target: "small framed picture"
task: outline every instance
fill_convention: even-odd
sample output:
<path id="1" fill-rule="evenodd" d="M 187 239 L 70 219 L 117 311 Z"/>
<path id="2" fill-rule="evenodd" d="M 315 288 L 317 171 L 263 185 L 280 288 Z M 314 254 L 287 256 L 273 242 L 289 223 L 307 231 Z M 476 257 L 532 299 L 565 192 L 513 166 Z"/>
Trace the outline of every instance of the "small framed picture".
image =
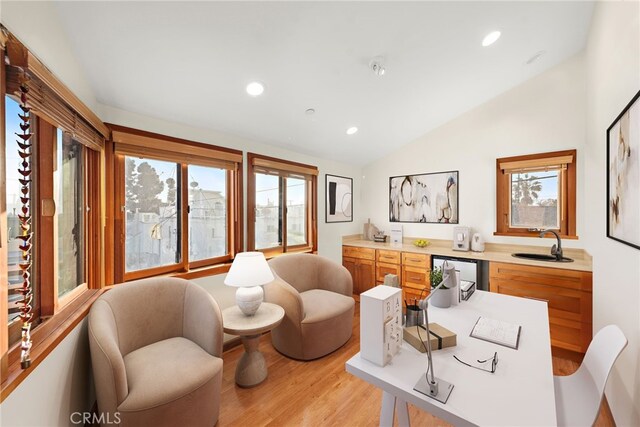
<path id="1" fill-rule="evenodd" d="M 611 125 L 607 130 L 607 237 L 640 250 L 640 185 L 640 92 L 638 92 Z"/>
<path id="2" fill-rule="evenodd" d="M 351 178 L 327 174 L 325 174 L 325 187 L 326 197 L 325 204 L 326 212 L 325 223 L 353 222 L 353 206 L 352 202 L 353 186 L 353 179 Z"/>

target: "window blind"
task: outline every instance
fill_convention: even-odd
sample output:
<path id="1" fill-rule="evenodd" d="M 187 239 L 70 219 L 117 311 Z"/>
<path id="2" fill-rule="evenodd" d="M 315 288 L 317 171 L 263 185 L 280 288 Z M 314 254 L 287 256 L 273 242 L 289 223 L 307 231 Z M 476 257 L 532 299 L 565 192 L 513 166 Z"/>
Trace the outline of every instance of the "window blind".
<path id="1" fill-rule="evenodd" d="M 252 162 L 254 172 L 263 174 L 294 178 L 306 179 L 310 179 L 310 177 L 318 175 L 318 170 L 316 167 L 299 164 L 293 164 L 260 157 L 253 157 Z"/>
<path id="2" fill-rule="evenodd" d="M 28 105 L 32 108 L 32 112 L 73 136 L 77 141 L 90 148 L 99 151 L 104 147 L 104 136 L 84 119 L 46 84 L 28 69 L 24 73 L 28 76 L 29 80 L 27 85 L 29 89 L 28 96 Z M 18 67 L 6 65 L 6 94 L 19 100 L 20 94 L 20 81 L 24 70 Z"/>
<path id="3" fill-rule="evenodd" d="M 565 156 L 561 156 L 535 159 L 515 161 L 506 161 L 499 164 L 501 170 L 505 173 L 510 174 L 534 171 L 567 170 L 567 165 L 573 162 L 573 155 L 567 155 Z"/>
<path id="4" fill-rule="evenodd" d="M 189 144 L 165 139 L 160 136 L 145 136 L 119 130 L 112 130 L 112 139 L 115 144 L 115 153 L 130 156 L 151 158 L 159 160 L 213 167 L 230 170 L 237 170 L 238 164 L 242 164 L 242 153 L 234 150 L 226 150 L 213 146 L 207 146 L 203 144 Z"/>

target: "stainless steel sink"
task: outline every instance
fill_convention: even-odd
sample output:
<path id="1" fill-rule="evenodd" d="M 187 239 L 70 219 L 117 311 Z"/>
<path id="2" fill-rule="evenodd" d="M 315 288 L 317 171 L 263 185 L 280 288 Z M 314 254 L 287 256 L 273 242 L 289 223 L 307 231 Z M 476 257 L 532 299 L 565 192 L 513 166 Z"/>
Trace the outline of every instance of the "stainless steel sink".
<path id="1" fill-rule="evenodd" d="M 513 253 L 512 255 L 513 257 L 527 259 L 540 261 L 557 262 L 573 262 L 574 260 L 570 258 L 564 257 L 559 261 L 554 255 L 543 254 L 531 253 Z"/>

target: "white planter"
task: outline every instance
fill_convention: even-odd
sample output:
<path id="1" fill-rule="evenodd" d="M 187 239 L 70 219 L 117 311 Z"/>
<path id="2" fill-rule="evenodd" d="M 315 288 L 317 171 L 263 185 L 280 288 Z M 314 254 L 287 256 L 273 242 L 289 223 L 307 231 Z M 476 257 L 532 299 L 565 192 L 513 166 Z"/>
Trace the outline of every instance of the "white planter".
<path id="1" fill-rule="evenodd" d="M 445 289 L 441 288 L 434 292 L 433 297 L 428 302 L 435 307 L 443 308 L 447 308 L 451 306 L 452 296 L 452 289 Z"/>

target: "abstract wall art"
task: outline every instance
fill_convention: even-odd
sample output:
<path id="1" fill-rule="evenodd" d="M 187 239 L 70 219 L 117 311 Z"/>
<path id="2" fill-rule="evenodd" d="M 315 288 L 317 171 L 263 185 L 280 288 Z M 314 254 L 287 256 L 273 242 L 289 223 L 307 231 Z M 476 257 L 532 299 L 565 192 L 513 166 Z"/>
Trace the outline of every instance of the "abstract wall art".
<path id="1" fill-rule="evenodd" d="M 607 130 L 607 236 L 624 244 L 640 249 L 640 99 L 639 91 Z"/>
<path id="2" fill-rule="evenodd" d="M 389 221 L 394 222 L 433 223 L 444 223 L 457 224 L 459 219 L 458 202 L 459 171 L 447 171 L 445 172 L 431 173 L 391 177 L 389 181 Z"/>
<path id="3" fill-rule="evenodd" d="M 325 174 L 325 185 L 326 199 L 325 203 L 326 209 L 326 216 L 325 223 L 349 222 L 353 222 L 353 207 L 352 203 L 353 185 L 353 179 L 351 178 Z"/>

